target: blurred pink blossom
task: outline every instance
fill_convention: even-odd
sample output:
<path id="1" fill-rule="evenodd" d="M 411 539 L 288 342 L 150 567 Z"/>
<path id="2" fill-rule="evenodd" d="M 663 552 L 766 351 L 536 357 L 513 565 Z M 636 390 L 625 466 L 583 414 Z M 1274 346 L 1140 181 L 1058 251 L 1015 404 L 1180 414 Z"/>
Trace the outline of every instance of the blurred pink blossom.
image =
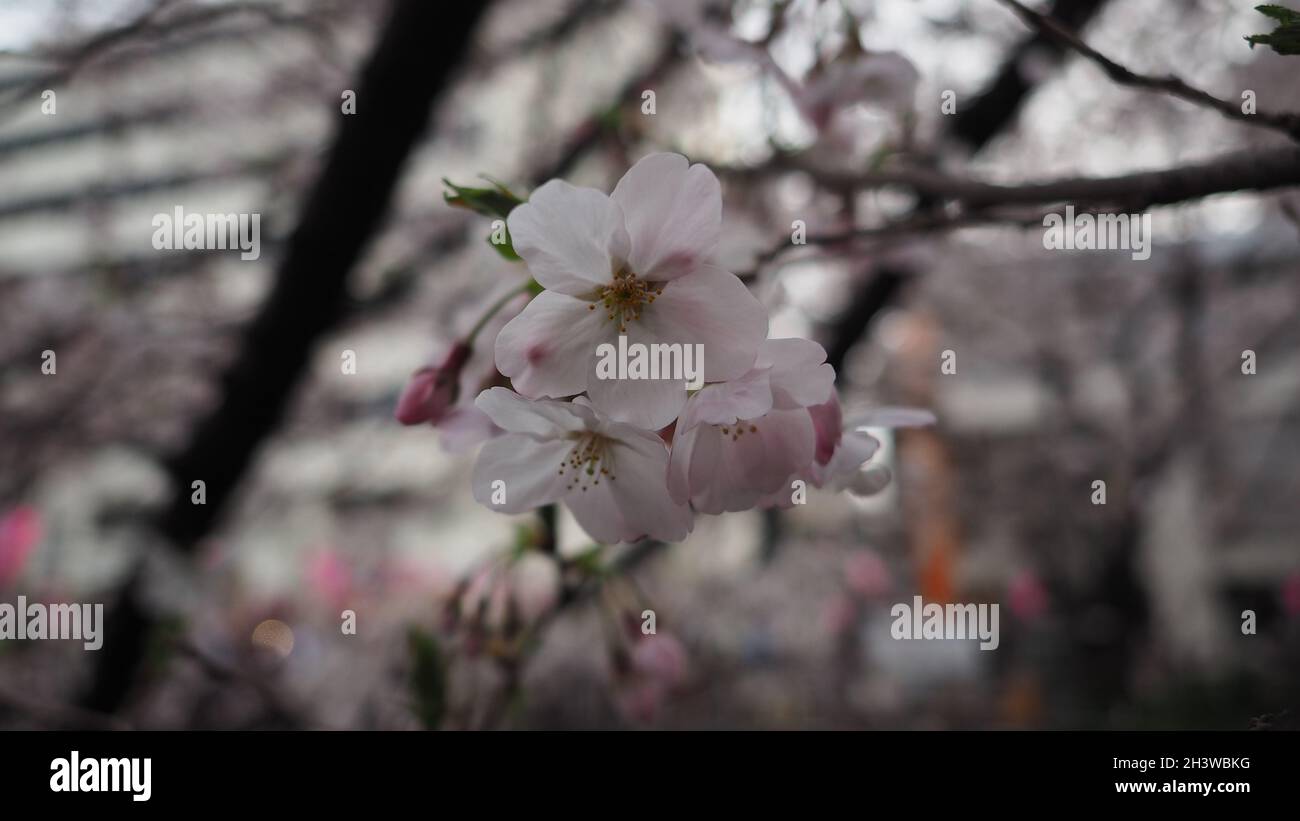
<path id="1" fill-rule="evenodd" d="M 40 540 L 42 528 L 41 518 L 38 510 L 30 506 L 20 505 L 7 512 L 0 520 L 0 588 L 6 587 L 17 579 Z"/>
<path id="2" fill-rule="evenodd" d="M 858 603 L 850 596 L 844 593 L 839 593 L 825 603 L 821 616 L 822 625 L 826 631 L 832 635 L 841 635 L 851 629 L 856 622 Z"/>
<path id="3" fill-rule="evenodd" d="M 353 591 L 353 581 L 351 569 L 338 552 L 330 547 L 313 552 L 307 560 L 306 575 L 309 587 L 316 596 L 334 606 L 339 606 L 345 603 Z"/>
<path id="4" fill-rule="evenodd" d="M 1290 573 L 1283 582 L 1281 588 L 1281 598 L 1283 609 L 1289 617 L 1300 617 L 1300 571 Z"/>
<path id="5" fill-rule="evenodd" d="M 688 657 L 684 645 L 670 633 L 659 633 L 635 638 L 629 659 L 629 678 L 618 694 L 616 701 L 621 712 L 632 721 L 646 722 L 653 720 L 670 694 L 685 682 L 688 672 Z"/>
<path id="6" fill-rule="evenodd" d="M 892 588 L 892 577 L 886 564 L 873 550 L 856 551 L 845 560 L 844 565 L 845 582 L 850 591 L 865 598 L 874 598 L 884 595 Z"/>
<path id="7" fill-rule="evenodd" d="M 1022 620 L 1033 620 L 1043 615 L 1048 609 L 1049 597 L 1045 587 L 1033 571 L 1026 569 L 1019 572 L 1008 585 L 1008 604 L 1013 614 Z"/>

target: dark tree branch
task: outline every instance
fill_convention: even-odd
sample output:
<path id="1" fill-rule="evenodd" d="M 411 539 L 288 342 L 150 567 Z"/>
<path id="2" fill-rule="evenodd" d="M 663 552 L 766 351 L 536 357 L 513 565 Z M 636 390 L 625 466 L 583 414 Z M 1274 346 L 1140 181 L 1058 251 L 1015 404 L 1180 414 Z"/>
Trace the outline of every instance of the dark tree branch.
<path id="1" fill-rule="evenodd" d="M 993 79 L 972 103 L 960 107 L 952 119 L 950 134 L 973 152 L 980 150 L 992 138 L 1003 131 L 1015 117 L 1036 81 L 1025 72 L 1026 63 L 1033 55 L 1048 54 L 1059 60 L 1065 52 L 1064 45 L 1044 32 L 1036 32 L 1015 47 L 1003 62 Z M 1050 11 L 1052 18 L 1073 30 L 1081 30 L 1104 6 L 1107 0 L 1055 0 Z"/>
<path id="2" fill-rule="evenodd" d="M 280 420 L 317 341 L 341 318 L 346 303 L 348 274 L 385 217 L 402 168 L 428 122 L 435 97 L 449 83 L 485 4 L 475 3 L 446 6 L 421 0 L 397 0 L 358 83 L 358 113 L 341 117 L 334 143 L 288 246 L 271 292 L 247 331 L 239 357 L 223 378 L 222 403 L 198 427 L 188 447 L 168 465 L 174 496 L 159 520 L 160 531 L 179 549 L 188 553 L 213 526 L 262 441 Z M 138 569 L 108 625 L 106 638 L 84 705 L 102 712 L 115 712 L 129 691 L 150 634 L 151 620 L 142 601 L 143 575 Z M 190 486 L 195 479 L 206 482 L 206 505 L 191 504 Z"/>

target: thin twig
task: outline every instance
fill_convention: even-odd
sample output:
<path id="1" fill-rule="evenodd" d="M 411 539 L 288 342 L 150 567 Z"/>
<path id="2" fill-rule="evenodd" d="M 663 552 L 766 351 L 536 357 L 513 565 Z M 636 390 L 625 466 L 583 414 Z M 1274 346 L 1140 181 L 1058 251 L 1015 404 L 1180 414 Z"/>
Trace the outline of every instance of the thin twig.
<path id="1" fill-rule="evenodd" d="M 1300 114 L 1258 111 L 1251 113 L 1244 112 L 1240 103 L 1219 98 L 1203 90 L 1193 87 L 1175 75 L 1161 76 L 1137 73 L 1090 47 L 1074 33 L 1046 15 L 1029 8 L 1017 0 L 998 0 L 1013 11 L 1028 25 L 1058 40 L 1102 69 L 1114 82 L 1127 86 L 1161 92 L 1217 112 L 1230 119 L 1279 131 L 1300 142 Z"/>

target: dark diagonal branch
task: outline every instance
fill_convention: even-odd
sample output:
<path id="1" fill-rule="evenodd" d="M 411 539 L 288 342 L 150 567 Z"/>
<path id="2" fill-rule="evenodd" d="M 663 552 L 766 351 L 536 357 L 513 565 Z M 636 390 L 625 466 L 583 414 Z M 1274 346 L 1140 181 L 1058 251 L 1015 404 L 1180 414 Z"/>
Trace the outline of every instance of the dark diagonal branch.
<path id="1" fill-rule="evenodd" d="M 188 446 L 168 464 L 174 496 L 160 517 L 159 529 L 175 547 L 187 552 L 213 527 L 262 441 L 280 420 L 316 343 L 341 319 L 346 303 L 348 275 L 387 214 L 400 173 L 428 122 L 435 97 L 449 84 L 485 4 L 478 3 L 445 5 L 421 0 L 397 0 L 357 84 L 358 114 L 340 116 L 334 142 L 280 263 L 272 290 L 246 332 L 239 356 L 222 380 L 222 401 L 196 430 Z M 152 621 L 143 602 L 145 576 L 138 569 L 109 622 L 105 642 L 83 705 L 104 712 L 114 712 L 126 697 L 146 649 Z M 191 504 L 190 487 L 194 479 L 206 482 L 206 505 Z"/>
<path id="2" fill-rule="evenodd" d="M 1161 76 L 1138 73 L 1120 64 L 1089 46 L 1073 32 L 1048 16 L 1027 7 L 1017 0 L 998 0 L 1013 11 L 1027 24 L 1053 37 L 1100 68 L 1115 82 L 1126 86 L 1165 93 L 1188 102 L 1216 111 L 1225 117 L 1259 127 L 1266 127 L 1286 134 L 1293 139 L 1300 140 L 1300 114 L 1258 111 L 1252 114 L 1244 112 L 1240 102 L 1221 99 L 1201 89 L 1195 88 L 1174 75 Z"/>

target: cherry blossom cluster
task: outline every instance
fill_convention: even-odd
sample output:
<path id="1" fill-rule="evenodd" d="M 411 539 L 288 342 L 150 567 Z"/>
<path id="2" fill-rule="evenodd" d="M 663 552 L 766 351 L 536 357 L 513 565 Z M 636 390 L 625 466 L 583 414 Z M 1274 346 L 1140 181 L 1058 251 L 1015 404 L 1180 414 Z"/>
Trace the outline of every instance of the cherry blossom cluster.
<path id="1" fill-rule="evenodd" d="M 405 424 L 429 423 L 469 434 L 469 441 L 484 441 L 472 477 L 476 500 L 498 512 L 517 513 L 562 501 L 592 538 L 604 544 L 648 538 L 676 542 L 691 533 L 695 516 L 795 504 L 799 488 L 831 486 L 869 494 L 889 481 L 883 469 L 862 470 L 879 443 L 858 429 L 869 424 L 925 424 L 925 412 L 888 412 L 885 417 L 844 426 L 832 368 L 821 345 L 803 338 L 769 339 L 767 312 L 737 276 L 712 262 L 722 226 L 721 186 L 709 168 L 672 153 L 656 153 L 637 161 L 609 194 L 557 180 L 548 181 L 508 214 L 509 237 L 540 290 L 525 305 L 521 299 L 478 329 L 476 339 L 456 344 L 441 363 L 416 372 L 398 404 L 397 418 Z M 626 345 L 700 345 L 703 352 L 703 387 L 691 391 L 684 379 L 609 378 L 598 373 L 597 348 L 620 341 Z M 490 361 L 471 362 L 493 335 Z"/>

